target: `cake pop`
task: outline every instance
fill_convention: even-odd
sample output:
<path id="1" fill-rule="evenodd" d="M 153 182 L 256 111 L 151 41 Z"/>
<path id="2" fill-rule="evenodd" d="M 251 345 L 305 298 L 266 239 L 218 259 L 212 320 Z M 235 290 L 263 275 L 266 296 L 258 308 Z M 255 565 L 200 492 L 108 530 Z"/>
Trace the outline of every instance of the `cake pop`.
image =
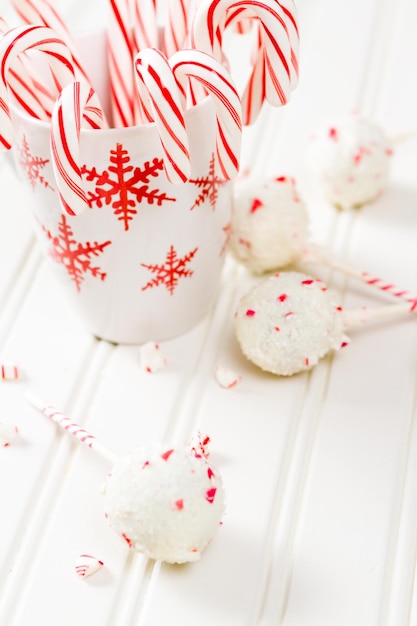
<path id="1" fill-rule="evenodd" d="M 233 196 L 233 208 L 231 222 L 231 233 L 229 241 L 229 249 L 237 259 L 253 272 L 258 274 L 284 267 L 299 260 L 302 256 L 308 244 L 309 234 L 307 208 L 298 193 L 294 177 L 281 176 L 276 178 L 246 177 L 236 181 Z"/>
<path id="2" fill-rule="evenodd" d="M 321 280 L 301 273 L 289 271 L 277 274 L 261 280 L 243 296 L 238 305 L 235 317 L 235 332 L 243 354 L 256 365 L 266 371 L 283 376 L 289 376 L 302 371 L 311 369 L 329 352 L 346 346 L 350 341 L 345 333 L 349 329 L 363 324 L 374 317 L 408 312 L 414 309 L 409 304 L 393 305 L 370 310 L 363 308 L 356 310 L 344 311 Z"/>
<path id="3" fill-rule="evenodd" d="M 233 196 L 233 207 L 231 223 L 231 232 L 228 249 L 237 260 L 255 274 L 259 274 L 288 269 L 289 265 L 297 269 L 312 264 L 325 265 L 384 293 L 417 305 L 416 299 L 409 292 L 365 271 L 360 271 L 336 259 L 323 248 L 309 239 L 309 224 L 307 208 L 297 190 L 295 178 L 287 176 L 283 176 L 267 178 L 247 176 L 236 181 Z"/>
<path id="4" fill-rule="evenodd" d="M 92 435 L 52 406 L 28 393 L 28 399 L 30 403 L 77 438 L 111 462 L 113 466 L 104 485 L 105 505 L 105 515 L 112 529 L 122 537 L 130 547 L 154 559 L 172 563 L 183 563 L 198 560 L 217 530 L 224 512 L 224 491 L 220 473 L 207 461 L 207 454 L 203 454 L 199 447 L 171 447 L 157 442 L 119 457 L 109 450 Z"/>
<path id="5" fill-rule="evenodd" d="M 390 161 L 393 150 L 391 143 L 379 126 L 357 114 L 352 113 L 338 118 L 323 126 L 313 133 L 307 154 L 307 163 L 312 175 L 317 182 L 324 196 L 330 203 L 339 208 L 344 209 L 361 206 L 373 200 L 381 194 L 386 187 L 390 166 Z"/>

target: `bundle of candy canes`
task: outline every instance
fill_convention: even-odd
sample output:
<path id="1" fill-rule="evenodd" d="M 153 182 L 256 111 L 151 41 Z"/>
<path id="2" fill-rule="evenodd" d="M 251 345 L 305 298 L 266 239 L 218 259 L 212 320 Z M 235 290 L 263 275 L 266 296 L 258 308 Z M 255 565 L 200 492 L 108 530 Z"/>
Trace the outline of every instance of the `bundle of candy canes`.
<path id="1" fill-rule="evenodd" d="M 298 80 L 298 33 L 294 0 L 203 0 L 195 6 L 188 0 L 169 0 L 166 24 L 161 27 L 158 22 L 158 7 L 155 0 L 109 0 L 107 42 L 110 83 L 111 119 L 106 119 L 90 79 L 84 68 L 70 31 L 50 0 L 11 0 L 21 25 L 12 27 L 3 20 L 0 24 L 2 35 L 0 42 L 0 146 L 9 150 L 13 144 L 10 105 L 12 101 L 32 117 L 51 122 L 51 153 L 57 186 L 63 210 L 73 216 L 88 208 L 79 167 L 80 133 L 82 128 L 97 129 L 113 126 L 131 126 L 152 122 L 157 126 L 163 152 L 167 179 L 174 184 L 184 183 L 190 176 L 190 157 L 185 111 L 209 96 L 214 103 L 217 127 L 216 146 L 216 174 L 224 180 L 232 179 L 238 172 L 242 126 L 254 122 L 265 100 L 274 106 L 285 105 Z M 237 32 L 253 30 L 252 69 L 246 86 L 240 95 L 236 89 L 224 47 L 224 32 L 232 28 Z M 50 85 L 45 83 L 33 65 L 32 51 L 40 51 L 53 79 Z"/>

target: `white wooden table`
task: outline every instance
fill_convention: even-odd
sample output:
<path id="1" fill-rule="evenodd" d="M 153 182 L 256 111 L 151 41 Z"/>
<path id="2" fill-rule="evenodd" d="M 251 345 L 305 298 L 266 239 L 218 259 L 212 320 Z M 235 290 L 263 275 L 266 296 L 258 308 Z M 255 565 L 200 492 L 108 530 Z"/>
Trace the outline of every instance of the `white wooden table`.
<path id="1" fill-rule="evenodd" d="M 18 425 L 20 436 L 11 447 L 0 449 L 0 626 L 168 626 L 409 626 L 417 624 L 416 556 L 417 552 L 417 320 L 411 316 L 355 331 L 350 347 L 323 361 L 310 373 L 282 379 L 264 374 L 244 360 L 233 337 L 234 304 L 251 279 L 231 261 L 226 264 L 221 291 L 213 313 L 191 332 L 160 346 L 169 361 L 166 369 L 152 376 L 141 370 L 138 347 L 115 346 L 92 338 L 67 306 L 34 241 L 22 191 L 4 157 L 0 163 L 1 200 L 0 225 L 0 361 L 16 361 L 22 369 L 21 381 L 0 383 L 0 421 Z M 356 108 L 394 136 L 417 127 L 417 5 L 415 0 L 298 0 L 302 44 L 300 84 L 289 105 L 281 110 L 266 108 L 253 128 L 245 130 L 242 165 L 262 175 L 293 174 L 309 207 L 313 239 L 355 265 L 417 293 L 417 141 L 404 142 L 396 148 L 389 187 L 382 197 L 359 212 L 338 213 L 314 191 L 303 161 L 308 134 L 331 116 Z M 117 452 L 129 451 L 134 443 L 187 435 L 197 429 L 210 433 L 213 460 L 221 469 L 227 493 L 227 510 L 222 528 L 199 562 L 186 566 L 161 565 L 131 552 L 104 522 L 100 487 L 108 469 L 106 463 L 63 433 L 25 403 L 24 394 L 29 387 L 81 422 Z M 58 4 L 74 29 L 95 26 L 104 19 L 100 1 L 61 0 Z M 352 282 L 325 274 L 326 280 L 339 290 L 345 307 L 389 302 Z M 85 581 L 74 574 L 74 560 L 85 551 L 105 561 L 105 567 Z M 241 374 L 241 383 L 231 391 L 219 388 L 212 373 L 219 363 Z"/>

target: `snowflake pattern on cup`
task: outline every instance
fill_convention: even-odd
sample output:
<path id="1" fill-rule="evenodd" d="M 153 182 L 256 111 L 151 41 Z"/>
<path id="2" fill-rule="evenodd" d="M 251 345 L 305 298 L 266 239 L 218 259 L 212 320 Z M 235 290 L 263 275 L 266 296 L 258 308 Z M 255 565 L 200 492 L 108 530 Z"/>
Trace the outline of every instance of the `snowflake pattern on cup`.
<path id="1" fill-rule="evenodd" d="M 201 206 L 207 199 L 214 212 L 217 203 L 219 190 L 226 182 L 215 174 L 215 156 L 213 152 L 210 161 L 208 175 L 195 178 L 190 178 L 188 182 L 192 183 L 201 190 L 200 191 L 190 210 L 193 210 L 197 207 Z"/>
<path id="2" fill-rule="evenodd" d="M 58 234 L 53 234 L 43 226 L 43 229 L 47 238 L 50 242 L 49 254 L 53 260 L 64 266 L 70 278 L 75 284 L 77 291 L 80 291 L 86 273 L 90 274 L 95 278 L 105 280 L 107 274 L 98 267 L 91 264 L 91 259 L 102 253 L 107 246 L 111 244 L 111 241 L 106 241 L 102 243 L 95 241 L 92 243 L 88 241 L 84 243 L 77 242 L 74 237 L 72 229 L 68 222 L 65 214 L 62 214 L 58 226 Z"/>
<path id="3" fill-rule="evenodd" d="M 19 164 L 26 174 L 32 189 L 34 189 L 38 184 L 53 191 L 54 189 L 45 177 L 44 174 L 44 169 L 50 161 L 49 159 L 43 158 L 32 153 L 26 135 L 24 134 L 20 145 L 18 149 L 18 160 Z"/>
<path id="4" fill-rule="evenodd" d="M 142 202 L 159 206 L 166 202 L 176 202 L 175 198 L 157 188 L 150 188 L 150 179 L 156 179 L 164 172 L 163 160 L 155 158 L 151 161 L 145 161 L 141 167 L 132 165 L 129 152 L 118 142 L 110 152 L 108 168 L 100 172 L 94 167 L 90 168 L 86 165 L 82 166 L 81 172 L 86 181 L 95 183 L 94 191 L 88 191 L 89 207 L 101 208 L 105 205 L 110 205 L 117 219 L 122 222 L 125 230 L 129 230 L 130 221 L 138 214 L 138 205 Z"/>
<path id="5" fill-rule="evenodd" d="M 182 257 L 178 257 L 175 248 L 171 245 L 167 254 L 164 264 L 146 264 L 142 263 L 140 264 L 156 276 L 142 287 L 142 291 L 161 285 L 165 286 L 171 295 L 173 295 L 180 278 L 189 277 L 193 275 L 194 271 L 186 268 L 187 264 L 191 262 L 198 250 L 197 247 Z"/>

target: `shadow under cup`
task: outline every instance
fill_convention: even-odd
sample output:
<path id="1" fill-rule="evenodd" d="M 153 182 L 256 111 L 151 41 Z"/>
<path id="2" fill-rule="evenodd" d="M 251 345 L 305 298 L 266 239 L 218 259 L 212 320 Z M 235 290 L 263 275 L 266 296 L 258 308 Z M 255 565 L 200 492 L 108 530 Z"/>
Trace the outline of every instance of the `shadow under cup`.
<path id="1" fill-rule="evenodd" d="M 13 150 L 16 167 L 25 187 L 38 241 L 55 274 L 74 305 L 74 309 L 95 336 L 117 343 L 141 344 L 150 341 L 162 341 L 188 331 L 208 313 L 217 296 L 230 222 L 232 183 L 219 179 L 214 172 L 216 121 L 213 102 L 208 98 L 185 113 L 189 137 L 192 171 L 190 180 L 183 184 L 171 185 L 165 176 L 160 141 L 154 124 L 125 128 L 97 130 L 82 130 L 80 151 L 84 185 L 89 199 L 89 207 L 83 214 L 73 217 L 63 213 L 59 201 L 52 167 L 49 143 L 50 125 L 30 117 L 15 107 L 12 112 L 15 137 Z M 101 61 L 90 75 L 105 109 L 108 78 L 104 54 Z"/>

